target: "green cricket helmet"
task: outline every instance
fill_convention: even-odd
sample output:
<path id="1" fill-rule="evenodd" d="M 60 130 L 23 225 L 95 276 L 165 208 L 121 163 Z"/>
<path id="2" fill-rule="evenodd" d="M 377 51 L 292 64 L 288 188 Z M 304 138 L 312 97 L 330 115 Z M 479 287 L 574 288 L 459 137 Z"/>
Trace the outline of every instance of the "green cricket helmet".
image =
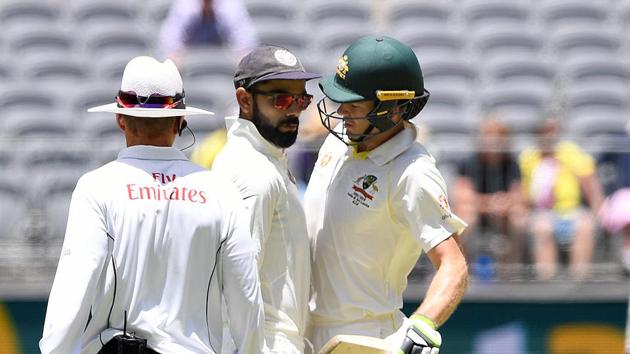
<path id="1" fill-rule="evenodd" d="M 336 103 L 340 104 L 368 100 L 375 101 L 374 109 L 365 117 L 371 124 L 361 137 L 359 141 L 368 136 L 375 127 L 382 132 L 392 128 L 397 124 L 391 119 L 394 111 L 400 112 L 404 120 L 408 120 L 416 116 L 424 107 L 430 94 L 424 87 L 423 77 L 420 65 L 416 56 L 412 49 L 395 39 L 384 36 L 367 36 L 358 40 L 348 47 L 341 57 L 335 73 L 320 80 L 319 84 L 320 88 L 327 98 Z M 322 124 L 333 134 L 345 142 L 345 128 L 342 132 L 333 130 L 337 120 L 349 119 L 337 114 L 335 109 L 326 107 L 326 100 L 322 99 L 318 104 L 318 108 Z"/>

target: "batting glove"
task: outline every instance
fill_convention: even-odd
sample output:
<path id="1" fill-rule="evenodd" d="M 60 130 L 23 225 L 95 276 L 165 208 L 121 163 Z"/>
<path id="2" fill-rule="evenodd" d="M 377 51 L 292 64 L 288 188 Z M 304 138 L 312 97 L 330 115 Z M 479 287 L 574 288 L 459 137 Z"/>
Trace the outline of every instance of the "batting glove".
<path id="1" fill-rule="evenodd" d="M 422 315 L 412 315 L 409 319 L 411 322 L 407 330 L 406 335 L 397 354 L 438 354 L 442 341 L 440 333 L 436 329 L 435 323 L 427 317 Z"/>

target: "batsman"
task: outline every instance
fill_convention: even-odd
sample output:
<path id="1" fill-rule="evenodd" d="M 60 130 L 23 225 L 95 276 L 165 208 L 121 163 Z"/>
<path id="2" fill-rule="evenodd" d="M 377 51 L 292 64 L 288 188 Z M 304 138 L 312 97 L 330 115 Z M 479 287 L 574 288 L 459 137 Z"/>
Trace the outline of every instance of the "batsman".
<path id="1" fill-rule="evenodd" d="M 435 160 L 416 139 L 416 129 L 409 121 L 424 108 L 430 93 L 425 89 L 420 64 L 412 49 L 393 38 L 368 36 L 353 43 L 341 56 L 335 74 L 321 79 L 319 85 L 325 96 L 317 105 L 321 121 L 330 133 L 322 146 L 305 194 L 305 207 L 309 234 L 313 249 L 313 292 L 310 304 L 311 320 L 310 337 L 317 351 L 335 335 L 358 335 L 383 338 L 391 345 L 393 353 L 411 353 L 436 354 L 443 343 L 438 329 L 452 314 L 464 294 L 468 277 L 466 261 L 455 238 L 467 225 L 449 208 L 446 184 L 436 166 Z M 403 304 L 402 295 L 407 286 L 407 277 L 414 267 L 423 251 L 436 269 L 422 303 L 408 319 L 400 310 Z"/>

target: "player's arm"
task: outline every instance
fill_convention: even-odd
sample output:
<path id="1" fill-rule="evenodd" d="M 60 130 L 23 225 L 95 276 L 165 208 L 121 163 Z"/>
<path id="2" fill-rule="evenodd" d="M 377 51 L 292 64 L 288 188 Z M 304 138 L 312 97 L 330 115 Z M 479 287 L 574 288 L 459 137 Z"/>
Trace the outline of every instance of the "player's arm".
<path id="1" fill-rule="evenodd" d="M 419 307 L 397 332 L 385 339 L 393 344 L 396 354 L 410 354 L 414 353 L 431 354 L 438 354 L 443 341 L 437 328 L 448 319 L 462 299 L 467 283 L 468 276 L 466 262 L 453 236 L 452 235 L 431 249 L 427 254 L 436 269 L 436 272 L 428 289 L 424 299 Z"/>
<path id="2" fill-rule="evenodd" d="M 71 202 L 66 233 L 62 250 L 52 289 L 49 298 L 42 339 L 39 344 L 41 352 L 45 354 L 51 353 L 70 354 L 79 353 L 81 349 L 81 337 L 86 325 L 91 307 L 95 294 L 96 285 L 103 268 L 106 264 L 108 252 L 108 236 L 106 230 L 104 217 L 97 202 L 91 196 L 91 188 L 81 178 L 74 192 Z"/>
<path id="3" fill-rule="evenodd" d="M 222 250 L 221 263 L 223 293 L 226 303 L 229 320 L 230 331 L 234 340 L 239 353 L 261 353 L 264 343 L 263 325 L 264 319 L 263 305 L 256 262 L 256 249 L 248 228 L 247 217 L 242 209 L 228 214 L 224 219 L 227 225 L 225 231 L 226 236 Z M 235 193 L 233 197 L 238 198 Z"/>
<path id="4" fill-rule="evenodd" d="M 430 250 L 427 254 L 429 258 L 436 270 L 436 272 L 431 282 L 424 299 L 414 314 L 425 316 L 433 321 L 438 328 L 441 325 L 448 319 L 460 302 L 467 286 L 468 278 L 468 273 L 466 261 L 453 236 L 445 240 Z"/>

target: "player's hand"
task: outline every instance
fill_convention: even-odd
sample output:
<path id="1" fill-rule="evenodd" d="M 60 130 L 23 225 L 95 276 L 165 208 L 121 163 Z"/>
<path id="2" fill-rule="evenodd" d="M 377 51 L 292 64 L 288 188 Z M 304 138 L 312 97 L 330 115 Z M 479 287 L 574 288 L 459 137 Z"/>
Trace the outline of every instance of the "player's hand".
<path id="1" fill-rule="evenodd" d="M 414 315 L 410 317 L 409 322 L 410 322 L 406 331 L 406 336 L 403 341 L 397 354 L 438 354 L 442 341 L 440 333 L 436 329 L 434 322 L 430 319 L 421 315 Z"/>

